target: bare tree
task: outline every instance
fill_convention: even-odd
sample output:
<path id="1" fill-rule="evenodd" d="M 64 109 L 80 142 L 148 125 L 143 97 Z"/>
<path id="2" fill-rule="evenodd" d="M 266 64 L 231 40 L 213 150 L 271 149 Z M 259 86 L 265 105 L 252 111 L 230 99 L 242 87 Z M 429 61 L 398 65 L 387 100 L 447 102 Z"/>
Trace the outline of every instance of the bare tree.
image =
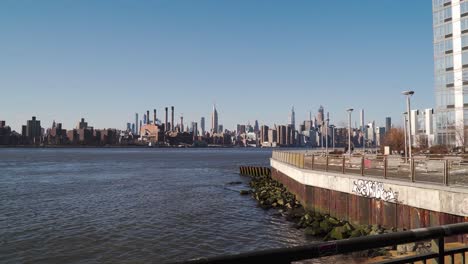
<path id="1" fill-rule="evenodd" d="M 389 146 L 392 151 L 397 151 L 399 152 L 404 151 L 405 146 L 404 135 L 404 131 L 403 129 L 398 127 L 399 128 L 391 128 L 390 130 L 385 136 L 383 140 L 383 144 L 381 144 L 382 152 L 384 146 Z"/>
<path id="2" fill-rule="evenodd" d="M 455 127 L 455 134 L 456 146 L 461 148 L 462 152 L 465 152 L 465 145 L 466 139 L 468 135 L 467 135 L 463 121 L 461 121 L 457 123 Z"/>
<path id="3" fill-rule="evenodd" d="M 420 150 L 427 150 L 429 146 L 428 137 L 425 135 L 418 135 L 415 137 L 416 145 L 419 149 Z"/>

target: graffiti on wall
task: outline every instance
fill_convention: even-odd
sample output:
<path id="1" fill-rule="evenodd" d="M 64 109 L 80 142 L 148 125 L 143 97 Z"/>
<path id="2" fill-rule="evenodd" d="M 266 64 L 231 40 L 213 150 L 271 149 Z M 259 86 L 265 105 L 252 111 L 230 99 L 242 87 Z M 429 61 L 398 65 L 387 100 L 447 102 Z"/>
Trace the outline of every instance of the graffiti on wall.
<path id="1" fill-rule="evenodd" d="M 460 205 L 460 209 L 461 213 L 466 214 L 464 215 L 468 215 L 468 198 L 465 198 L 461 204 Z"/>
<path id="2" fill-rule="evenodd" d="M 390 187 L 387 191 L 384 188 L 384 184 L 381 182 L 372 181 L 364 180 L 358 180 L 353 182 L 354 184 L 352 192 L 365 197 L 378 199 L 389 202 L 398 202 L 398 192 L 393 191 Z"/>

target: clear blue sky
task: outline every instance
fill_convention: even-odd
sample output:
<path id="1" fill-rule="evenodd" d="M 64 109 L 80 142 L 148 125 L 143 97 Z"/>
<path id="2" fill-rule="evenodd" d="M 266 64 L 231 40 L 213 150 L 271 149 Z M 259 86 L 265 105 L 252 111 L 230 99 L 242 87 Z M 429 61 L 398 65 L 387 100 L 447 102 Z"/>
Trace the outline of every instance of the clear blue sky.
<path id="1" fill-rule="evenodd" d="M 35 114 L 47 128 L 54 119 L 70 129 L 84 116 L 96 128 L 124 128 L 127 121 L 133 121 L 135 112 L 143 113 L 156 107 L 161 118 L 165 106 L 175 105 L 177 121 L 182 112 L 186 121 L 199 121 L 201 116 L 206 116 L 208 128 L 213 101 L 217 103 L 221 124 L 232 130 L 236 124 L 258 121 L 269 125 L 286 123 L 291 106 L 296 107 L 296 124 L 305 119 L 310 109 L 315 113 L 321 104 L 329 111 L 332 122 L 339 124 L 346 120 L 345 108 L 366 109 L 366 121 L 376 120 L 377 125 L 383 125 L 386 115 L 399 122 L 405 106 L 401 91 L 409 88 L 417 91 L 412 101 L 416 108 L 434 107 L 432 27 L 431 1 L 385 0 L 290 1 L 260 0 L 219 1 L 215 0 L 179 1 L 175 0 L 155 1 L 113 0 L 107 1 L 41 0 L 0 0 L 0 118 L 17 129 Z M 356 111 L 352 116 L 356 121 L 359 116 Z"/>

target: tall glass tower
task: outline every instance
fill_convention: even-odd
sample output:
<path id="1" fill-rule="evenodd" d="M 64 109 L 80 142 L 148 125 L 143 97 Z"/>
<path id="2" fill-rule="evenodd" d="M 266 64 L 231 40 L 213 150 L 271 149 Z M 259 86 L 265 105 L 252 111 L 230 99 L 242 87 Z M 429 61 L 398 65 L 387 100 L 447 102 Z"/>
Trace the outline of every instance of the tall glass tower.
<path id="1" fill-rule="evenodd" d="M 290 115 L 290 120 L 289 125 L 293 128 L 291 129 L 295 130 L 295 112 L 294 107 L 292 107 Z"/>
<path id="2" fill-rule="evenodd" d="M 213 104 L 212 121 L 212 134 L 218 133 L 218 128 L 219 130 L 218 123 L 218 113 L 216 109 L 216 106 L 214 105 Z"/>
<path id="3" fill-rule="evenodd" d="M 468 19 L 468 1 L 454 0 L 433 0 L 433 22 L 434 44 L 435 86 L 436 110 L 436 143 L 454 146 L 459 146 L 466 145 L 465 138 L 468 131 Z"/>

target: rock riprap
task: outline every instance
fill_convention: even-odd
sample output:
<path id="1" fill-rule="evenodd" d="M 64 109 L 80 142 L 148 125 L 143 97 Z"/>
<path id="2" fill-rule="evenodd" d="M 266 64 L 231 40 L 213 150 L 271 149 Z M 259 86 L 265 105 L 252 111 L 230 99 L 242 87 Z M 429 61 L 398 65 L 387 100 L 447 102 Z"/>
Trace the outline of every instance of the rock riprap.
<path id="1" fill-rule="evenodd" d="M 296 227 L 304 229 L 306 234 L 311 236 L 320 237 L 326 240 L 337 240 L 349 238 L 387 233 L 393 230 L 388 230 L 376 225 L 372 226 L 368 225 L 356 226 L 344 220 L 337 219 L 329 215 L 323 214 L 316 212 L 307 212 L 293 194 L 288 191 L 283 185 L 269 176 L 263 175 L 259 176 L 252 176 L 250 183 L 252 197 L 258 201 L 259 206 L 266 209 L 274 208 L 278 209 L 280 214 L 286 217 L 287 220 L 294 222 Z"/>

